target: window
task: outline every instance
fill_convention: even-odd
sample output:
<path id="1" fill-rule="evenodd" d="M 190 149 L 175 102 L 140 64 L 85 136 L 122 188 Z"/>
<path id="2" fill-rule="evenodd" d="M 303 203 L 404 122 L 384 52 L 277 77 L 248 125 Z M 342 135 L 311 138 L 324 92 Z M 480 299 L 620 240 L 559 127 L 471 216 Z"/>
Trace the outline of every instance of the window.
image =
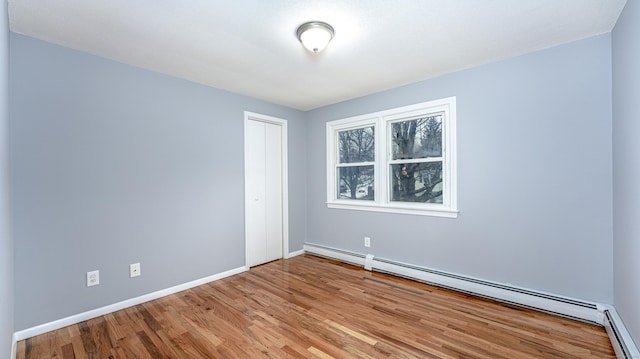
<path id="1" fill-rule="evenodd" d="M 327 203 L 329 208 L 336 208 L 451 217 L 457 217 L 456 173 L 455 156 L 455 97 L 443 99 L 335 121 L 327 122 Z"/>
<path id="2" fill-rule="evenodd" d="M 363 127 L 341 130 L 337 131 L 338 159 L 336 166 L 338 191 L 338 199 L 373 200 L 374 171 L 375 151 L 375 125 L 368 125 Z"/>

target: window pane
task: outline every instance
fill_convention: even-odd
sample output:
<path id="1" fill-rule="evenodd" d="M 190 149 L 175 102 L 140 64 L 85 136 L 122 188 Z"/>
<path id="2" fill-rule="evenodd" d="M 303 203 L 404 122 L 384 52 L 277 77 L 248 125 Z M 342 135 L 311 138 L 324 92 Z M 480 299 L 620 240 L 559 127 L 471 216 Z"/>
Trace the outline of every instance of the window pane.
<path id="1" fill-rule="evenodd" d="M 342 131 L 338 132 L 339 163 L 373 162 L 375 159 L 375 147 L 374 149 L 375 130 L 374 126 L 371 126 L 362 128 Z"/>
<path id="2" fill-rule="evenodd" d="M 409 159 L 433 157 L 442 157 L 442 127 L 443 113 L 407 121 L 395 122 L 391 124 L 391 133 L 392 159 Z"/>
<path id="3" fill-rule="evenodd" d="M 352 167 L 342 167 L 338 168 L 338 199 L 374 200 L 374 166 L 354 166 Z"/>
<path id="4" fill-rule="evenodd" d="M 431 162 L 429 163 L 391 164 L 391 180 L 392 184 L 391 197 L 391 201 L 410 202 L 435 203 L 443 204 L 442 193 L 443 188 L 442 179 L 442 162 Z"/>

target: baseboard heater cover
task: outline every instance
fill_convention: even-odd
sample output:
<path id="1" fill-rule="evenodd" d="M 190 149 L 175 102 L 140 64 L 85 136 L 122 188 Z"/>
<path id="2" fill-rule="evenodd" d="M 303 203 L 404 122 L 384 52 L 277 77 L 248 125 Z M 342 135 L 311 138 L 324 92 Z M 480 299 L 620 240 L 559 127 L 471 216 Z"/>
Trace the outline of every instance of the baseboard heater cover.
<path id="1" fill-rule="evenodd" d="M 496 283 L 411 265 L 379 258 L 373 258 L 373 270 L 399 275 L 429 283 L 435 285 L 484 297 L 548 312 L 553 314 L 602 325 L 602 316 L 596 304 L 581 301 L 573 299 Z"/>
<path id="2" fill-rule="evenodd" d="M 338 260 L 362 266 L 371 267 L 371 270 L 397 275 L 458 291 L 547 312 L 558 315 L 599 325 L 604 325 L 604 315 L 597 304 L 582 301 L 574 299 L 483 280 L 454 274 L 376 257 L 328 247 L 320 245 L 307 243 L 304 248 L 307 253 Z"/>
<path id="3" fill-rule="evenodd" d="M 614 307 L 607 307 L 604 311 L 604 325 L 613 347 L 617 358 L 630 359 L 636 359 L 640 358 L 640 353 L 634 342 L 616 311 Z"/>

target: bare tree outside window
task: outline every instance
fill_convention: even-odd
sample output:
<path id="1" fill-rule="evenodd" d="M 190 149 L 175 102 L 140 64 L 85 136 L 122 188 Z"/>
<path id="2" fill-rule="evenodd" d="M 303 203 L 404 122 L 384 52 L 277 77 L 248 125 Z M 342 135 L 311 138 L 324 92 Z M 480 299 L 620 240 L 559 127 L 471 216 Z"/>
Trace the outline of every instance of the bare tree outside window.
<path id="1" fill-rule="evenodd" d="M 391 200 L 403 202 L 443 203 L 442 139 L 442 124 L 443 114 L 434 114 L 429 116 L 403 121 L 394 122 L 390 124 L 391 147 L 392 147 L 390 163 L 391 189 Z"/>
<path id="2" fill-rule="evenodd" d="M 374 193 L 373 189 L 374 183 L 375 141 L 375 126 L 366 127 L 341 131 L 337 131 L 339 156 L 337 176 L 338 186 L 338 199 L 374 200 Z"/>

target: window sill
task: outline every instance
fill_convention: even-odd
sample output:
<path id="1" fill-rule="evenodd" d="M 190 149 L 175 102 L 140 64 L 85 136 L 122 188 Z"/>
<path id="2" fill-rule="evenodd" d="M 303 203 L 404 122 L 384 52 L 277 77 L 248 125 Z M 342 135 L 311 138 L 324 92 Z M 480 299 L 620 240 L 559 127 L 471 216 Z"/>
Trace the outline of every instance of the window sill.
<path id="1" fill-rule="evenodd" d="M 327 208 L 354 210 L 402 214 L 417 215 L 438 217 L 451 218 L 457 218 L 458 214 L 458 211 L 454 209 L 443 207 L 428 207 L 428 208 L 409 205 L 396 204 L 384 205 L 373 203 L 363 203 L 359 201 L 343 201 L 339 202 L 327 202 Z"/>

